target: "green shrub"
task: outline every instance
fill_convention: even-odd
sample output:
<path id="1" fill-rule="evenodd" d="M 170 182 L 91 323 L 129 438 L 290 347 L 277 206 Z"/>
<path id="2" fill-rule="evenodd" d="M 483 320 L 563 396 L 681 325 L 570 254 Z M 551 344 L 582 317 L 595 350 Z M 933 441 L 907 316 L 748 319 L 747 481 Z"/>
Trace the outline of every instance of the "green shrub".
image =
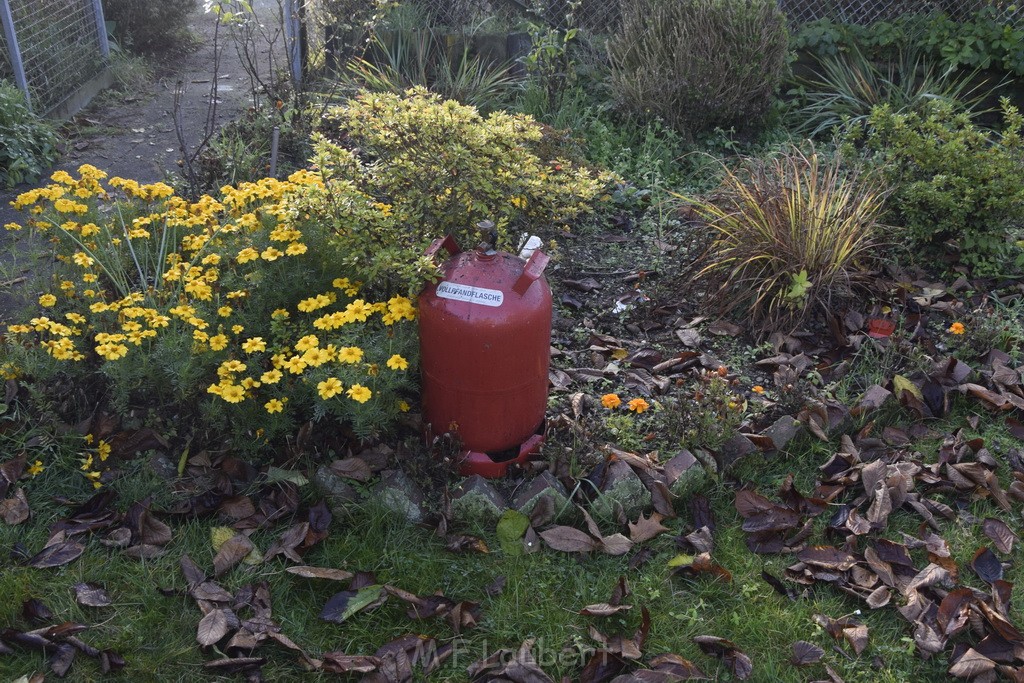
<path id="1" fill-rule="evenodd" d="M 945 102 L 932 102 L 921 112 L 896 113 L 887 107 L 876 108 L 864 126 L 853 127 L 845 136 L 846 154 L 855 154 L 855 147 L 868 163 L 878 168 L 895 189 L 887 210 L 888 222 L 905 227 L 905 236 L 929 257 L 946 256 L 970 266 L 977 275 L 999 274 L 1024 264 L 1024 255 L 1014 241 L 1012 230 L 1019 229 L 1024 201 L 1024 184 L 1020 183 L 1024 152 L 1021 135 L 1024 118 L 1003 99 L 1004 128 L 999 133 L 978 128 L 966 114 L 957 112 Z"/>
<path id="2" fill-rule="evenodd" d="M 0 184 L 7 188 L 25 182 L 34 182 L 58 159 L 57 137 L 50 125 L 32 114 L 20 90 L 7 81 L 0 81 Z"/>
<path id="3" fill-rule="evenodd" d="M 102 0 L 105 20 L 114 22 L 115 35 L 121 45 L 139 53 L 151 54 L 176 49 L 188 44 L 190 40 L 187 17 L 199 7 L 198 0 Z"/>
<path id="4" fill-rule="evenodd" d="M 404 95 L 366 93 L 327 113 L 324 124 L 333 128 L 317 138 L 315 162 L 324 178 L 324 188 L 305 195 L 300 211 L 332 227 L 340 262 L 358 271 L 367 284 L 388 291 L 418 291 L 435 270 L 421 254 L 434 238 L 452 233 L 463 247 L 474 247 L 479 240 L 474 225 L 487 219 L 497 224 L 504 248 L 515 248 L 518 231 L 546 229 L 585 213 L 612 178 L 605 174 L 597 175 L 566 160 L 541 158 L 534 152 L 542 137 L 540 128 L 530 117 L 497 112 L 483 118 L 476 109 L 414 87 Z M 348 207 L 359 198 L 359 221 L 353 222 Z"/>
<path id="5" fill-rule="evenodd" d="M 968 19 L 954 20 L 945 12 L 907 13 L 892 21 L 884 21 L 866 25 L 849 24 L 822 19 L 804 24 L 792 37 L 791 44 L 794 50 L 804 50 L 819 57 L 832 56 L 857 49 L 872 58 L 891 58 L 896 50 L 909 48 L 921 51 L 949 68 L 1000 69 L 1019 76 L 1024 74 L 1024 53 L 1020 49 L 1024 31 L 1002 16 L 998 8 L 986 5 Z"/>
<path id="6" fill-rule="evenodd" d="M 661 117 L 670 127 L 693 136 L 717 127 L 752 133 L 763 124 L 783 75 L 788 47 L 785 17 L 772 0 L 628 0 L 622 3 L 622 29 L 610 40 L 608 48 L 612 66 L 610 81 L 615 99 L 621 108 L 644 118 Z"/>
<path id="7" fill-rule="evenodd" d="M 885 191 L 874 178 L 847 172 L 837 159 L 823 161 L 816 152 L 807 156 L 795 148 L 770 160 L 748 159 L 738 172 L 726 168 L 722 184 L 710 199 L 689 199 L 696 211 L 708 223 L 713 239 L 697 278 L 710 283 L 712 300 L 723 314 L 740 309 L 763 331 L 799 320 L 812 309 L 829 309 L 835 297 L 848 295 L 859 276 L 859 265 L 875 256 L 879 216 L 882 212 Z"/>

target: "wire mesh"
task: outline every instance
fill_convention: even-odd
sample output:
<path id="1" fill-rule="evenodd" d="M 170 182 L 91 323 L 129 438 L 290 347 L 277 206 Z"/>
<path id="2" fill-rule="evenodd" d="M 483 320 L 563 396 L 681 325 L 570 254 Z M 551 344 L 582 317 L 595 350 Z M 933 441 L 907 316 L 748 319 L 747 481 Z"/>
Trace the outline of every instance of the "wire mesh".
<path id="1" fill-rule="evenodd" d="M 29 85 L 33 110 L 39 113 L 47 113 L 72 95 L 80 86 L 100 73 L 104 67 L 104 59 L 100 45 L 100 34 L 93 0 L 9 0 L 11 13 L 26 79 Z M 4 63 L 0 72 L 11 71 L 10 63 Z M 7 58 L 7 44 L 3 45 L 5 61 Z"/>
<path id="2" fill-rule="evenodd" d="M 556 29 L 581 28 L 591 33 L 602 34 L 614 30 L 620 20 L 620 0 L 413 0 L 414 3 L 425 9 L 433 24 L 441 26 L 465 26 L 479 23 L 482 19 L 496 14 L 517 15 L 522 18 L 540 21 Z"/>
<path id="3" fill-rule="evenodd" d="M 1010 23 L 1021 23 L 1024 19 L 1024 7 L 999 0 L 778 0 L 779 6 L 787 16 L 791 24 L 798 25 L 821 19 L 827 19 L 844 23 L 869 24 L 881 21 L 891 21 L 905 14 L 917 14 L 937 11 L 944 12 L 955 20 L 967 20 L 973 14 L 987 6 L 995 8 L 999 17 Z"/>

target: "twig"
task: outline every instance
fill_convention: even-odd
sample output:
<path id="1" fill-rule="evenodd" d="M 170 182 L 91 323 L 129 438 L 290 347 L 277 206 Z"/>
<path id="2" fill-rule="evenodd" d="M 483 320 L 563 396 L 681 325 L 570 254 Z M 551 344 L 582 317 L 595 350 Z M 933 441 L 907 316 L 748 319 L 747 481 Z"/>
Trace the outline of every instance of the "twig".
<path id="1" fill-rule="evenodd" d="M 27 281 L 27 276 L 23 276 L 1 283 L 0 282 L 0 287 L 7 287 Z"/>

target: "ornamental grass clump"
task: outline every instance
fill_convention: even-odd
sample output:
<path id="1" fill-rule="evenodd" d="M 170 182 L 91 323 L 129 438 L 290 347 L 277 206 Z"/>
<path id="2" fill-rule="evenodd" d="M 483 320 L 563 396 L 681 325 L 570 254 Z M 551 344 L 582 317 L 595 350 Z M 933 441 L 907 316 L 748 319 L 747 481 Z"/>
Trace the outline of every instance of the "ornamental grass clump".
<path id="1" fill-rule="evenodd" d="M 828 310 L 834 297 L 848 295 L 863 273 L 864 267 L 875 258 L 879 220 L 887 192 L 877 179 L 844 169 L 837 159 L 823 160 L 817 152 L 807 155 L 795 148 L 768 160 L 748 159 L 737 172 L 726 167 L 723 182 L 711 199 L 689 199 L 698 215 L 706 221 L 713 240 L 703 258 L 697 277 L 709 285 L 712 302 L 724 315 L 740 309 L 762 331 L 786 324 L 797 324 L 811 309 Z"/>
<path id="2" fill-rule="evenodd" d="M 405 405 L 400 393 L 411 388 L 408 369 L 415 361 L 415 310 L 411 299 L 397 295 L 378 300 L 365 299 L 359 282 L 334 260 L 326 232 L 295 209 L 296 198 L 322 184 L 317 175 L 301 170 L 284 181 L 269 179 L 222 188 L 218 198 L 206 196 L 189 203 L 164 184 L 141 185 L 131 179 L 111 178 L 92 166 L 82 166 L 77 178 L 59 171 L 52 184 L 21 194 L 13 204 L 29 213 L 28 226 L 50 240 L 58 263 L 51 287 L 38 298 L 38 316 L 7 327 L 5 355 L 8 370 L 44 385 L 59 374 L 91 387 L 99 383 L 119 413 L 134 407 L 174 410 L 178 415 L 197 407 L 208 428 L 228 426 L 246 431 L 259 424 L 264 439 L 288 432 L 296 422 L 330 415 L 364 435 L 387 426 Z M 381 214 L 368 198 L 353 196 L 350 216 L 358 222 L 360 209 Z"/>

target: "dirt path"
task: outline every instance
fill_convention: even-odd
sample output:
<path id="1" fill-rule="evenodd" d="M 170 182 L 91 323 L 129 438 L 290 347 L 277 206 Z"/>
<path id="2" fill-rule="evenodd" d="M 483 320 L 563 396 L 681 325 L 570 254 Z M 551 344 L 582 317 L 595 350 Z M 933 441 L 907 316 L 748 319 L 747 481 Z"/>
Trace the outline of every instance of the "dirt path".
<path id="1" fill-rule="evenodd" d="M 215 17 L 199 10 L 190 17 L 190 27 L 199 40 L 198 48 L 186 55 L 158 65 L 159 74 L 143 92 L 126 94 L 118 100 L 105 96 L 76 116 L 77 134 L 69 143 L 68 148 L 53 170 L 73 171 L 87 162 L 114 175 L 148 182 L 162 180 L 178 169 L 180 146 L 174 123 L 175 92 L 180 82 L 183 91 L 180 110 L 188 149 L 193 150 L 202 137 L 208 114 L 215 60 Z M 0 228 L 0 323 L 6 322 L 14 304 L 20 298 L 31 296 L 34 276 L 46 267 L 36 247 Z M 250 105 L 248 82 L 231 39 L 222 28 L 219 40 L 220 62 L 217 77 L 216 123 L 218 127 L 235 118 Z M 22 221 L 23 216 L 8 204 L 12 199 L 33 186 L 23 185 L 10 190 L 0 190 L 0 224 Z M 259 16 L 271 19 L 277 14 L 277 0 L 256 0 L 253 4 Z"/>

